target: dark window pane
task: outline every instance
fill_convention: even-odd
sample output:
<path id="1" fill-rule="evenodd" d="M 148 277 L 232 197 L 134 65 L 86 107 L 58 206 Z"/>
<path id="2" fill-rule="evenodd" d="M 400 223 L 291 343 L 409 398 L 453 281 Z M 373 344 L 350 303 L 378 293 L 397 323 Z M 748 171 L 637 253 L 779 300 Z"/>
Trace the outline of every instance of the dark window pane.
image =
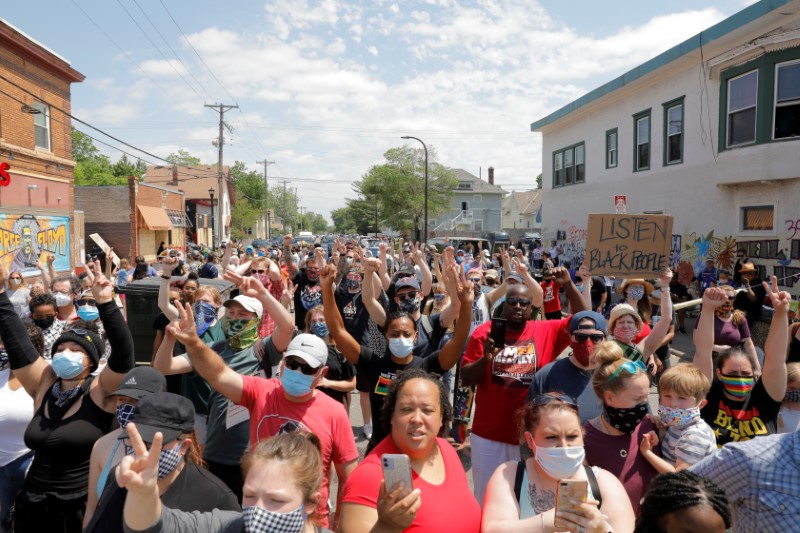
<path id="1" fill-rule="evenodd" d="M 776 139 L 800 136 L 800 103 L 793 105 L 783 106 L 776 108 L 775 125 L 775 137 Z"/>
<path id="2" fill-rule="evenodd" d="M 576 165 L 575 170 L 576 173 L 575 178 L 575 182 L 577 183 L 581 183 L 585 181 L 585 164 L 581 163 L 583 164 Z"/>
<path id="3" fill-rule="evenodd" d="M 782 66 L 778 68 L 778 77 L 777 100 L 779 103 L 796 99 L 800 99 L 800 63 Z"/>
<path id="4" fill-rule="evenodd" d="M 680 105 L 669 108 L 667 115 L 668 123 L 668 134 L 670 135 L 680 133 L 682 132 L 683 112 L 683 107 L 684 106 Z"/>
<path id="5" fill-rule="evenodd" d="M 756 109 L 753 108 L 731 114 L 729 117 L 728 145 L 733 146 L 746 143 L 755 142 L 755 127 Z"/>
<path id="6" fill-rule="evenodd" d="M 640 144 L 637 148 L 637 169 L 644 169 L 649 167 L 649 144 Z"/>
<path id="7" fill-rule="evenodd" d="M 637 133 L 637 140 L 638 144 L 648 143 L 650 139 L 650 121 L 649 117 L 644 117 L 646 118 L 639 119 L 637 123 L 638 132 Z"/>
<path id="8" fill-rule="evenodd" d="M 729 86 L 729 111 L 736 111 L 748 107 L 756 105 L 757 89 L 757 70 L 730 81 Z"/>
<path id="9" fill-rule="evenodd" d="M 673 135 L 668 138 L 668 151 L 667 162 L 670 163 L 680 161 L 682 158 L 681 143 L 682 133 L 677 135 Z"/>

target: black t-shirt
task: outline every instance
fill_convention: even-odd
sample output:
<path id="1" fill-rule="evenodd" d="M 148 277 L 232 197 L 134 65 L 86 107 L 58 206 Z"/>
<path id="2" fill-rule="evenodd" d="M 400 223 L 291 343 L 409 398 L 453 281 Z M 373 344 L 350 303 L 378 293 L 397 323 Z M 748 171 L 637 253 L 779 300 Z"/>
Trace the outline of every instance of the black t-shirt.
<path id="1" fill-rule="evenodd" d="M 335 294 L 335 301 L 343 320 L 345 329 L 359 344 L 367 344 L 368 340 L 368 328 L 370 319 L 370 315 L 363 302 L 361 292 L 353 294 L 349 293 L 343 282 L 337 288 Z"/>
<path id="2" fill-rule="evenodd" d="M 383 357 L 376 357 L 369 347 L 362 345 L 357 367 L 359 373 L 364 373 L 369 384 L 369 396 L 373 419 L 373 431 L 371 442 L 378 443 L 386 436 L 381 421 L 381 416 L 384 399 L 388 394 L 390 385 L 398 373 L 408 369 L 421 368 L 428 372 L 443 374 L 438 357 L 438 353 L 424 359 L 414 355 L 408 364 L 402 365 L 393 361 L 390 353 L 386 353 Z"/>
<path id="3" fill-rule="evenodd" d="M 237 511 L 241 510 L 236 497 L 222 481 L 208 471 L 191 462 L 186 462 L 184 468 L 161 497 L 162 504 L 172 509 L 189 512 L 195 511 L 209 512 L 215 509 Z M 95 512 L 84 533 L 99 533 L 103 532 L 116 533 L 123 531 L 123 511 L 127 490 L 118 486 L 113 473 L 109 476 Z"/>
<path id="4" fill-rule="evenodd" d="M 755 437 L 773 434 L 777 432 L 777 419 L 781 404 L 770 397 L 765 388 L 762 380 L 757 381 L 750 393 L 743 401 L 734 401 L 724 396 L 722 383 L 715 379 L 707 396 L 707 405 L 701 409 L 701 416 L 716 434 L 718 448 L 729 442 L 739 442 L 749 440 Z"/>
<path id="5" fill-rule="evenodd" d="M 305 318 L 307 310 L 322 304 L 322 294 L 319 279 L 315 281 L 310 280 L 306 274 L 305 269 L 300 269 L 292 280 L 295 286 L 294 300 L 295 316 L 295 326 L 301 330 L 305 330 Z"/>
<path id="6" fill-rule="evenodd" d="M 594 276 L 596 277 L 592 277 L 592 285 L 590 291 L 592 305 L 593 309 L 597 309 L 600 305 L 602 298 L 606 293 L 606 287 L 605 282 L 603 277 L 599 276 Z"/>
<path id="7" fill-rule="evenodd" d="M 166 376 L 167 386 L 167 391 L 176 394 L 180 394 L 182 389 L 183 377 L 182 375 L 172 375 L 170 376 Z M 170 322 L 162 311 L 155 319 L 153 323 L 153 329 L 162 333 L 162 342 L 165 342 L 165 330 Z M 173 357 L 178 356 L 186 352 L 184 347 L 180 342 L 175 342 L 173 349 Z"/>
<path id="8" fill-rule="evenodd" d="M 761 317 L 762 305 L 766 296 L 766 291 L 763 287 L 761 279 L 753 279 L 750 283 L 752 290 L 755 295 L 755 299 L 751 302 L 745 291 L 739 293 L 735 296 L 734 303 L 734 309 L 745 311 L 748 324 L 752 329 L 753 324 Z"/>
<path id="9" fill-rule="evenodd" d="M 328 345 L 328 355 L 327 364 L 328 370 L 325 378 L 334 381 L 344 381 L 351 380 L 355 375 L 355 368 L 353 364 L 346 360 L 339 350 L 334 346 Z M 339 391 L 324 387 L 318 389 L 342 404 L 345 398 L 348 393 Z"/>

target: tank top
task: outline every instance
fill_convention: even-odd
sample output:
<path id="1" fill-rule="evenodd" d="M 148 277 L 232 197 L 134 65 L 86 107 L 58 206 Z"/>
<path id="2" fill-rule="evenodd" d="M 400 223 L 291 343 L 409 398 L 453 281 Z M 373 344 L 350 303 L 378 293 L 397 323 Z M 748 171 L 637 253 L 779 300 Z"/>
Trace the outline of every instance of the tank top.
<path id="1" fill-rule="evenodd" d="M 23 436 L 27 427 L 33 416 L 33 400 L 21 385 L 17 390 L 13 390 L 9 387 L 10 369 L 0 371 L 0 468 L 7 465 L 30 451 L 25 444 Z"/>
<path id="2" fill-rule="evenodd" d="M 87 392 L 82 398 L 80 407 L 74 414 L 55 423 L 45 416 L 45 407 L 53 396 L 50 388 L 25 432 L 25 443 L 35 454 L 23 488 L 27 491 L 37 493 L 53 492 L 61 494 L 87 493 L 90 456 L 95 441 L 111 430 L 114 418 L 114 414 L 103 411 L 91 398 Z"/>
<path id="3" fill-rule="evenodd" d="M 523 468 L 523 473 L 522 488 L 526 491 L 519 497 L 520 515 L 520 520 L 536 516 L 537 515 L 549 511 L 552 507 L 543 508 L 543 507 L 534 506 L 535 502 L 531 502 L 531 492 L 528 477 L 527 468 Z M 587 494 L 589 499 L 597 499 L 593 493 L 591 483 L 589 483 Z M 591 467 L 592 472 L 595 473 L 595 478 L 601 469 L 597 467 Z"/>

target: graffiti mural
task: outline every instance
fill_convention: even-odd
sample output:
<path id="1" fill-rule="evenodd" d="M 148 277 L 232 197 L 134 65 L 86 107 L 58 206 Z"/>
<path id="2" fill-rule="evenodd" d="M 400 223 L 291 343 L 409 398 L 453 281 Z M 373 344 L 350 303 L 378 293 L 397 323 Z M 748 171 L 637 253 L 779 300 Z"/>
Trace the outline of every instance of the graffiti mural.
<path id="1" fill-rule="evenodd" d="M 678 261 L 680 263 L 686 263 L 692 266 L 697 277 L 705 267 L 706 261 L 711 260 L 717 268 L 732 271 L 736 260 L 736 250 L 737 244 L 735 238 L 728 236 L 720 238 L 714 236 L 713 230 L 706 235 L 693 233 L 686 236 L 679 236 L 682 247 Z M 673 236 L 673 248 L 675 243 L 675 236 Z"/>
<path id="2" fill-rule="evenodd" d="M 37 263 L 45 264 L 46 254 L 51 254 L 55 256 L 54 268 L 58 271 L 70 269 L 70 244 L 69 217 L 0 214 L 0 263 L 11 271 L 19 271 L 25 274 L 35 275 L 39 273 Z"/>

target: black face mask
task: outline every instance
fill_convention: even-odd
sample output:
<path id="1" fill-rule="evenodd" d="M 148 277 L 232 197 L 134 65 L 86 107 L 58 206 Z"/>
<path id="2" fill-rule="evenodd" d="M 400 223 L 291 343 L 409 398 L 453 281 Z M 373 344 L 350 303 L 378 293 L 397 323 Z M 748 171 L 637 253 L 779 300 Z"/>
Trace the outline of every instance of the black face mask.
<path id="1" fill-rule="evenodd" d="M 648 405 L 646 401 L 631 408 L 616 408 L 606 405 L 604 406 L 605 414 L 610 425 L 616 429 L 626 434 L 631 434 L 647 415 Z"/>
<path id="2" fill-rule="evenodd" d="M 33 319 L 33 323 L 38 327 L 43 330 L 45 330 L 52 326 L 55 320 L 55 315 L 47 318 L 41 319 Z"/>

